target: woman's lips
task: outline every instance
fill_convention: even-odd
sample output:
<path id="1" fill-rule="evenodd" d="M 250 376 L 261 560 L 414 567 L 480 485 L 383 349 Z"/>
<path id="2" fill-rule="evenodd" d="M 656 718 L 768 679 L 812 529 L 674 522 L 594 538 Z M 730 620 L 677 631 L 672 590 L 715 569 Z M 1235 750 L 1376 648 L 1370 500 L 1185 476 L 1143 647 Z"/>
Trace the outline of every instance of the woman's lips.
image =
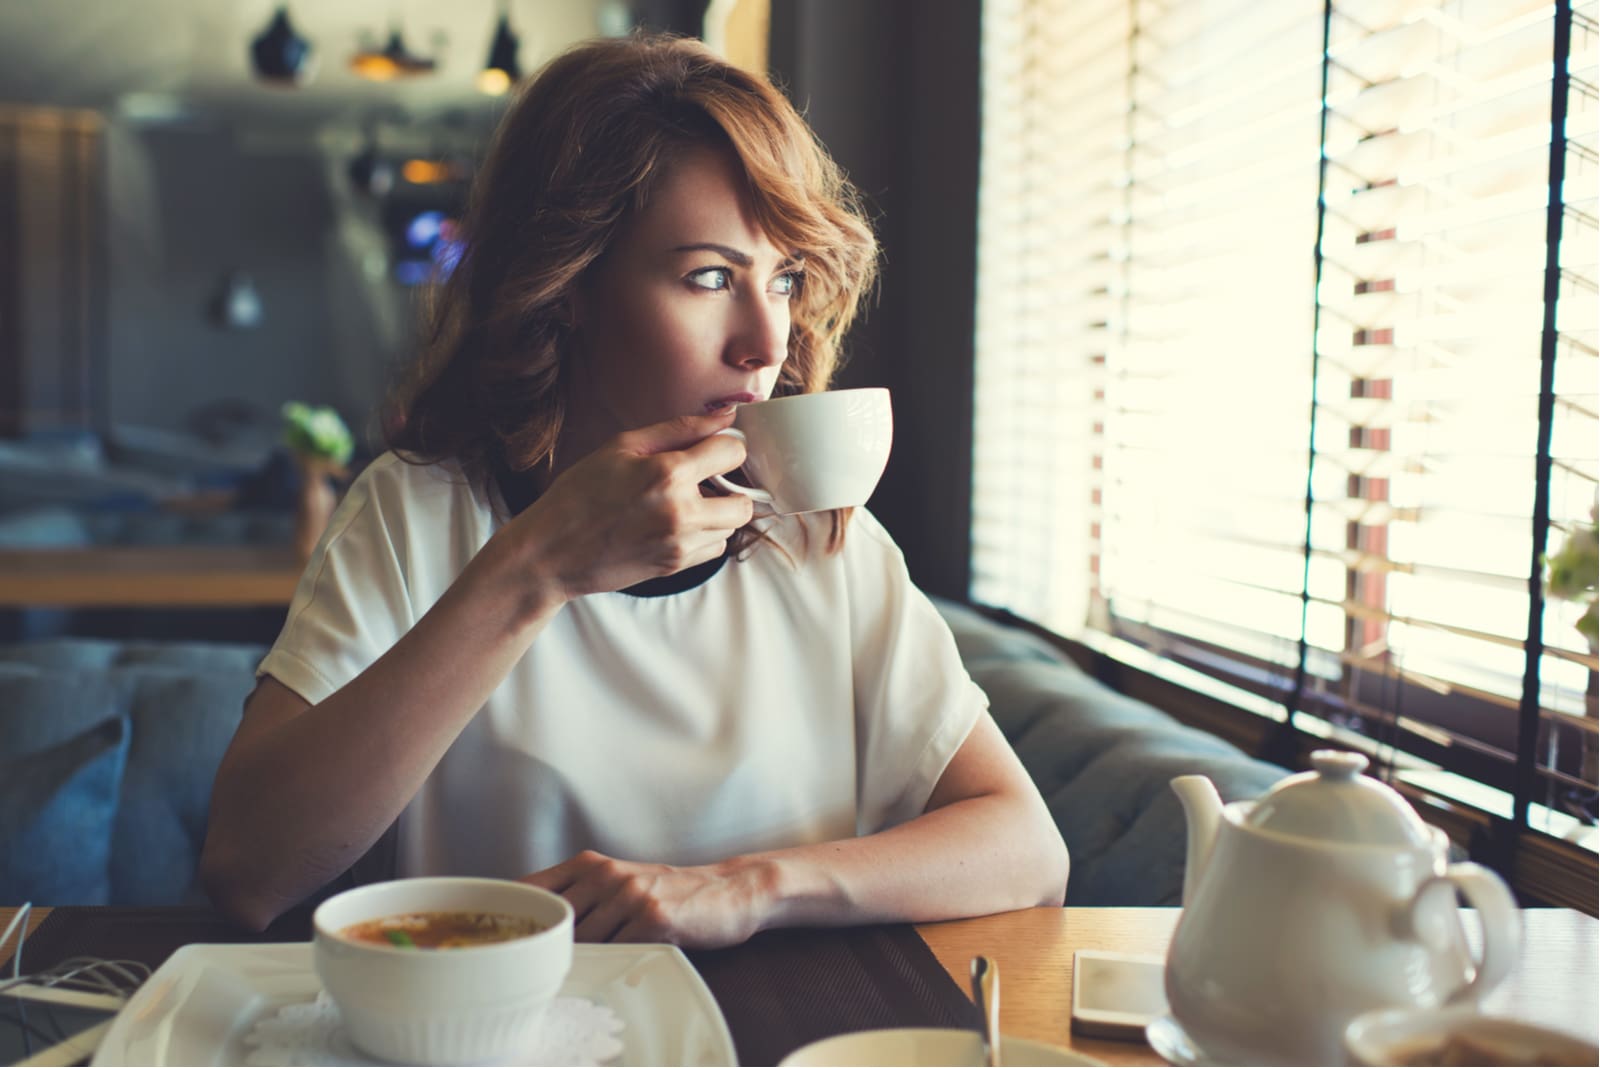
<path id="1" fill-rule="evenodd" d="M 712 414 L 723 411 L 742 403 L 750 403 L 759 400 L 758 395 L 748 392 L 732 394 L 709 402 L 705 405 L 705 414 Z"/>

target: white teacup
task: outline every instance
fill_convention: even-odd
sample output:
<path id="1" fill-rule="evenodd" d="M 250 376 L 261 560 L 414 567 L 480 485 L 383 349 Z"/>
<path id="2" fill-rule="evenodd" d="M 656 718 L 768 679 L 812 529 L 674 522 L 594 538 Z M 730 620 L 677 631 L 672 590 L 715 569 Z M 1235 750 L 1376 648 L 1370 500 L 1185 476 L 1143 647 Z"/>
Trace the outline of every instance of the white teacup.
<path id="1" fill-rule="evenodd" d="M 753 486 L 738 485 L 719 475 L 710 480 L 726 491 L 748 495 L 781 516 L 865 505 L 885 469 L 894 433 L 889 391 L 883 388 L 863 388 L 795 395 L 739 405 L 733 426 L 718 432 L 743 439 L 748 453 L 742 469 Z"/>

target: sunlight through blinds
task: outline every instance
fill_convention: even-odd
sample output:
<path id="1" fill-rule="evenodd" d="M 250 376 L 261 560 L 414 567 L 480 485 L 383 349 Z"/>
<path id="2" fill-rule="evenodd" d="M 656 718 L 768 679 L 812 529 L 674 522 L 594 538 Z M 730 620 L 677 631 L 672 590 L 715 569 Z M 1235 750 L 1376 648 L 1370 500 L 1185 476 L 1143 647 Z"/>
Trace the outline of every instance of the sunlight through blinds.
<path id="1" fill-rule="evenodd" d="M 1597 394 L 1596 3 L 1550 5 L 1533 0 L 1098 0 L 986 0 L 972 596 L 1069 634 L 1101 629 L 1409 753 L 1408 767 L 1440 766 L 1593 825 L 1596 651 L 1575 625 L 1584 606 L 1549 598 L 1535 620 L 1529 574 L 1594 514 L 1600 447 Z"/>
<path id="2" fill-rule="evenodd" d="M 1287 668 L 1298 660 L 1308 425 L 1315 240 L 1319 100 L 1322 38 L 1319 0 L 1284 0 L 1267 6 L 1239 0 L 1134 5 L 1132 114 L 1124 175 L 1131 194 L 1123 230 L 1127 265 L 1122 322 L 1109 373 L 1102 453 L 1106 479 L 1098 598 L 1116 627 L 1143 636 L 1177 634 Z"/>
<path id="3" fill-rule="evenodd" d="M 1087 607 L 1084 571 L 1090 566 L 1091 502 L 1097 490 L 1091 441 L 1096 409 L 1104 395 L 1104 364 L 1116 307 L 1113 279 L 1122 236 L 1114 219 L 1123 201 L 1128 49 L 1124 0 L 990 0 L 982 34 L 984 150 L 980 162 L 978 347 L 988 356 L 976 366 L 972 557 L 974 595 L 1070 632 L 1081 627 Z"/>
<path id="4" fill-rule="evenodd" d="M 1525 680 L 1540 408 L 1546 259 L 1551 191 L 1553 12 L 1539 0 L 1439 4 L 1430 0 L 1338 0 L 1330 30 L 1327 220 L 1323 238 L 1317 460 L 1313 471 L 1312 556 L 1350 577 L 1313 588 L 1307 640 L 1339 661 L 1323 712 L 1341 706 L 1371 726 L 1405 713 L 1509 766 L 1517 750 L 1517 715 Z M 1595 506 L 1600 429 L 1596 423 L 1595 45 L 1592 16 L 1579 11 L 1571 54 L 1555 323 L 1549 538 L 1538 551 L 1555 551 Z M 1596 660 L 1566 602 L 1548 600 L 1541 621 L 1541 803 L 1560 809 L 1566 791 L 1584 792 L 1583 752 L 1592 794 L 1593 718 L 1584 712 Z M 1415 682 L 1424 692 L 1472 698 L 1487 714 L 1465 717 L 1465 703 L 1413 702 L 1398 708 L 1396 680 Z"/>

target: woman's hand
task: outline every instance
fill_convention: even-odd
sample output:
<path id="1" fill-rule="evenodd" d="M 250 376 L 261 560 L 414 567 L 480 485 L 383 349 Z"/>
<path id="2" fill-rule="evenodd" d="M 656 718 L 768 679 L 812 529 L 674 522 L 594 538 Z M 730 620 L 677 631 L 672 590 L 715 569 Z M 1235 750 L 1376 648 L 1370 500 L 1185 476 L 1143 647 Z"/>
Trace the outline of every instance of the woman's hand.
<path id="1" fill-rule="evenodd" d="M 682 417 L 621 434 L 563 472 L 531 507 L 504 529 L 501 535 L 529 548 L 533 568 L 561 599 L 620 589 L 647 579 L 670 574 L 720 556 L 733 532 L 750 520 L 753 505 L 747 496 L 704 496 L 698 488 L 703 479 L 738 468 L 745 456 L 743 443 L 732 436 L 715 434 L 731 423 L 731 412 L 714 415 Z"/>
<path id="2" fill-rule="evenodd" d="M 715 865 L 683 867 L 621 861 L 593 851 L 584 851 L 556 866 L 523 877 L 521 881 L 561 894 L 573 907 L 576 919 L 575 938 L 583 942 L 668 942 L 687 948 L 713 948 L 741 943 L 757 932 L 770 881 L 760 864 L 734 861 Z"/>

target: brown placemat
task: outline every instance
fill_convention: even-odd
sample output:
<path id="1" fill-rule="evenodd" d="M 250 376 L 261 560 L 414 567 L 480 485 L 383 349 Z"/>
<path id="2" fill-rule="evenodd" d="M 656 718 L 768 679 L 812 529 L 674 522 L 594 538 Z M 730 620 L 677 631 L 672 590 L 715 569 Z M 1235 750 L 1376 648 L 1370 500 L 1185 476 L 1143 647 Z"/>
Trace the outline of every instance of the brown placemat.
<path id="1" fill-rule="evenodd" d="M 907 1026 L 973 1026 L 976 1010 L 910 925 L 889 925 L 862 928 L 796 929 L 763 932 L 741 946 L 687 954 L 720 1004 L 742 1065 L 773 1065 L 801 1045 L 835 1034 L 873 1028 Z M 36 971 L 76 955 L 139 961 L 156 969 L 181 946 L 193 943 L 248 943 L 305 941 L 310 939 L 310 908 L 293 910 L 260 934 L 245 932 L 208 909 L 192 907 L 67 907 L 56 908 L 23 945 L 23 970 Z"/>
<path id="2" fill-rule="evenodd" d="M 776 1065 L 785 1055 L 810 1042 L 844 1032 L 889 1027 L 972 1027 L 978 1022 L 978 1012 L 911 926 L 903 924 L 860 928 L 774 930 L 759 934 L 741 946 L 687 954 L 717 999 L 729 1026 L 741 1065 Z"/>
<path id="3" fill-rule="evenodd" d="M 74 956 L 140 961 L 155 970 L 181 946 L 193 943 L 247 943 L 309 941 L 311 932 L 309 909 L 291 910 L 261 934 L 248 933 L 207 908 L 183 906 L 161 907 L 105 907 L 63 906 L 54 908 L 38 929 L 28 936 L 22 949 L 22 971 L 37 971 Z"/>

